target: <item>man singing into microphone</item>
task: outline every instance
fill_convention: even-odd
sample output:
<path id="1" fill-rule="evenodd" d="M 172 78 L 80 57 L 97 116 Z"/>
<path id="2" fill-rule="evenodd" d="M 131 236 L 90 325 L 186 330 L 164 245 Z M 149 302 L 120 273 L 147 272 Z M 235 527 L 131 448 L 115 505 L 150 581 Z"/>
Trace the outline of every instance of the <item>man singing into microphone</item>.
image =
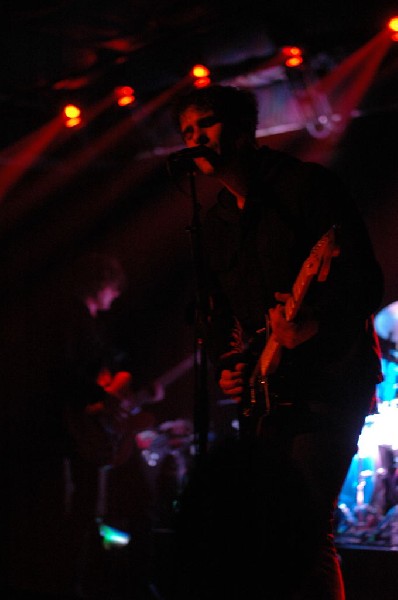
<path id="1" fill-rule="evenodd" d="M 380 305 L 383 290 L 382 277 L 363 220 L 343 184 L 333 171 L 257 144 L 256 133 L 258 110 L 255 94 L 230 86 L 215 85 L 195 90 L 177 100 L 174 110 L 178 127 L 197 170 L 223 184 L 216 201 L 204 219 L 204 247 L 212 308 L 209 327 L 209 348 L 222 392 L 240 407 L 245 400 L 250 372 L 271 333 L 279 351 L 279 362 L 267 378 L 271 393 L 271 410 L 259 419 L 252 439 L 221 447 L 210 454 L 207 467 L 193 474 L 181 504 L 179 535 L 187 576 L 186 585 L 192 598 L 244 597 L 263 598 L 290 600 L 343 600 L 345 596 L 341 570 L 333 541 L 333 516 L 340 490 L 357 447 L 358 436 L 374 401 L 375 390 L 381 376 L 379 351 L 373 327 L 373 315 Z M 335 252 L 328 256 L 327 277 L 311 284 L 296 315 L 291 319 L 287 311 L 296 277 L 319 240 L 329 231 L 336 231 Z M 286 569 L 286 577 L 279 578 L 281 565 Z M 190 541 L 197 550 L 194 554 L 187 547 Z M 206 584 L 215 576 L 211 591 Z"/>

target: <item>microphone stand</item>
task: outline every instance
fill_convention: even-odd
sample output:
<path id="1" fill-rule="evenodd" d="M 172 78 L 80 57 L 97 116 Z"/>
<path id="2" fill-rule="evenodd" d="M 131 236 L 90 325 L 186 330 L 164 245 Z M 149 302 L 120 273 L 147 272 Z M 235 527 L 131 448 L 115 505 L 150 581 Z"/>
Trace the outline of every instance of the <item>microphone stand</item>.
<path id="1" fill-rule="evenodd" d="M 192 165 L 187 166 L 188 171 L 193 211 L 191 225 L 186 228 L 190 232 L 194 269 L 194 273 L 196 280 L 196 290 L 194 328 L 194 423 L 195 457 L 199 462 L 206 455 L 208 446 L 209 410 L 208 387 L 207 327 L 210 316 L 208 292 L 206 282 L 203 258 L 202 229 L 200 216 L 201 206 L 198 201 L 195 183 L 195 166 L 192 160 Z"/>

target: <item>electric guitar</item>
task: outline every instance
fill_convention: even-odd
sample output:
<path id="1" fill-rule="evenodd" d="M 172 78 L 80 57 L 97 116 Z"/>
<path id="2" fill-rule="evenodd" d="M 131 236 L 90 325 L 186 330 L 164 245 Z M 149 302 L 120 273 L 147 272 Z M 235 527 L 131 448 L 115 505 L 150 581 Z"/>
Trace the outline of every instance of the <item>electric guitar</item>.
<path id="1" fill-rule="evenodd" d="M 246 392 L 239 406 L 240 417 L 239 430 L 241 438 L 256 435 L 262 420 L 270 414 L 275 407 L 284 404 L 283 400 L 275 400 L 270 390 L 270 383 L 277 372 L 282 356 L 282 347 L 276 340 L 272 332 L 267 332 L 267 341 L 248 379 L 248 384 Z M 336 243 L 335 225 L 328 230 L 328 231 L 313 247 L 308 257 L 304 262 L 294 283 L 288 300 L 285 305 L 286 319 L 290 322 L 297 316 L 309 287 L 315 276 L 318 282 L 324 282 L 328 277 L 332 258 L 338 255 L 340 251 Z"/>

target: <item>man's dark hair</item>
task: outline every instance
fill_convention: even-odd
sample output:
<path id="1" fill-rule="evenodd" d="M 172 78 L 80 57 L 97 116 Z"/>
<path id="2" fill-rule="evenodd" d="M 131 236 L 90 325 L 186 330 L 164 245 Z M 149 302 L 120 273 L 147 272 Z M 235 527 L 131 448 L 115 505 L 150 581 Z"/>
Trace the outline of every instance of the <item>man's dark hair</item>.
<path id="1" fill-rule="evenodd" d="M 236 128 L 239 132 L 246 133 L 255 137 L 258 120 L 258 103 L 255 94 L 248 90 L 226 85 L 213 84 L 207 87 L 201 88 L 194 88 L 184 95 L 177 97 L 174 103 L 172 110 L 173 117 L 177 128 L 179 129 L 179 117 L 188 107 L 193 106 L 203 110 L 212 110 L 221 121 L 229 124 Z"/>

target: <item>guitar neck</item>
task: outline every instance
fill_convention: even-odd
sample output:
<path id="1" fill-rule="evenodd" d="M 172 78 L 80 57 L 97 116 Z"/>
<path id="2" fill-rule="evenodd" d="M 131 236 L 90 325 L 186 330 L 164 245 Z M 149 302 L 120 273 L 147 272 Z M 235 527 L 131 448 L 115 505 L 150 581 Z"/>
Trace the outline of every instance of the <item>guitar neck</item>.
<path id="1" fill-rule="evenodd" d="M 314 269 L 314 259 L 308 258 L 304 263 L 298 275 L 292 288 L 291 296 L 289 298 L 285 306 L 286 319 L 289 321 L 293 320 L 301 306 L 303 300 L 308 290 L 310 284 L 316 273 Z"/>
<path id="2" fill-rule="evenodd" d="M 303 299 L 314 276 L 314 271 L 312 262 L 309 258 L 302 267 L 299 274 L 296 279 L 292 289 L 292 293 L 285 306 L 286 316 L 288 321 L 293 320 L 301 306 Z M 259 358 L 255 371 L 252 376 L 253 378 L 259 374 L 263 377 L 274 370 L 278 363 L 280 356 L 281 346 L 276 340 L 273 334 L 271 333 Z"/>
<path id="3" fill-rule="evenodd" d="M 272 409 L 274 401 L 269 385 L 268 376 L 277 370 L 282 357 L 283 348 L 275 338 L 272 332 L 267 337 L 267 341 L 249 378 L 248 394 L 244 396 L 240 408 L 242 435 L 251 435 L 257 428 L 263 417 L 268 415 Z M 340 250 L 335 241 L 335 226 L 333 226 L 313 247 L 307 259 L 303 264 L 293 286 L 285 306 L 285 316 L 287 321 L 291 321 L 295 318 L 299 311 L 312 280 L 316 277 L 319 282 L 325 281 L 329 273 L 331 258 L 339 255 Z M 260 394 L 260 401 L 257 400 L 257 388 Z"/>
<path id="4" fill-rule="evenodd" d="M 257 363 L 257 366 L 253 375 L 253 377 L 259 375 L 264 376 L 273 371 L 277 365 L 279 361 L 279 357 L 281 349 L 281 345 L 277 342 L 273 334 L 271 333 Z"/>

